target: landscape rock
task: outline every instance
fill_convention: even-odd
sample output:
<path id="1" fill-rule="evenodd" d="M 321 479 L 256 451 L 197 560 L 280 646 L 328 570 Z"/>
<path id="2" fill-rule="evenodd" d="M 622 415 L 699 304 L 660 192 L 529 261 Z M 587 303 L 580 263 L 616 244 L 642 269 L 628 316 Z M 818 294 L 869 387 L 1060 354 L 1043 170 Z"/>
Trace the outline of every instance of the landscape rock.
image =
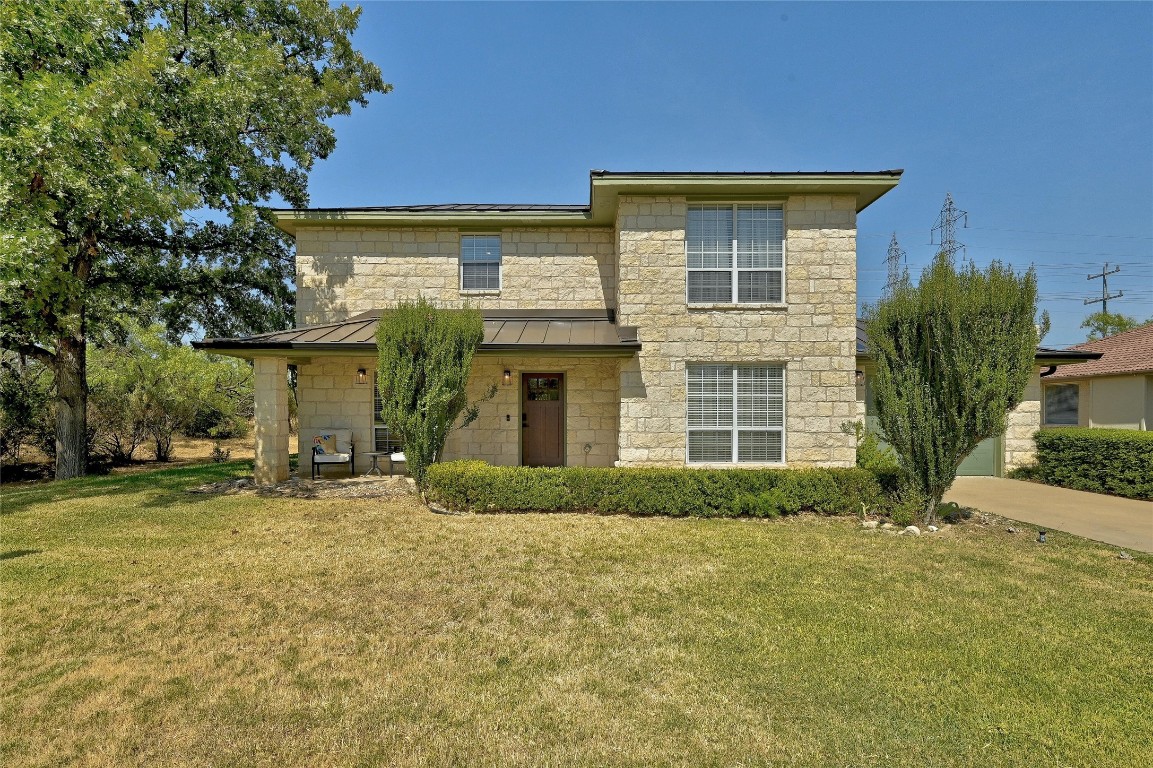
<path id="1" fill-rule="evenodd" d="M 1006 531 L 1011 534 L 1014 534 L 1018 532 L 1016 528 L 1015 528 L 1011 526 L 1006 528 Z"/>
<path id="2" fill-rule="evenodd" d="M 921 535 L 921 531 L 917 526 L 910 525 L 904 529 L 903 533 L 919 536 Z"/>
<path id="3" fill-rule="evenodd" d="M 891 530 L 895 528 L 896 527 L 892 524 L 887 522 L 881 525 L 880 524 L 880 528 L 884 530 Z"/>
<path id="4" fill-rule="evenodd" d="M 1131 555 L 1124 551 L 1122 551 L 1116 556 L 1120 559 L 1127 560 L 1131 560 L 1133 559 Z"/>
<path id="5" fill-rule="evenodd" d="M 866 529 L 876 529 L 879 525 L 878 521 L 873 520 L 869 520 L 862 523 L 862 527 Z"/>
<path id="6" fill-rule="evenodd" d="M 940 529 L 937 526 L 933 525 L 929 525 L 926 529 L 930 532 L 936 532 Z"/>

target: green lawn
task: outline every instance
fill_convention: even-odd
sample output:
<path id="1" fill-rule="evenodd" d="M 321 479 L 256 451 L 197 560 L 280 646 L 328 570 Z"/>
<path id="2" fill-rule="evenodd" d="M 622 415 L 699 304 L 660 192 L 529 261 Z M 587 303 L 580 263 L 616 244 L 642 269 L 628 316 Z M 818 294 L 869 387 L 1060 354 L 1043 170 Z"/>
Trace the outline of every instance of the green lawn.
<path id="1" fill-rule="evenodd" d="M 1117 559 L 1117 549 L 1053 532 L 1047 545 L 971 523 L 942 536 L 914 538 L 860 530 L 852 520 L 803 517 L 770 522 L 551 515 L 436 516 L 410 500 L 310 500 L 186 494 L 184 488 L 243 471 L 224 464 L 3 490 L 0 500 L 3 684 L 0 697 L 0 765 L 341 765 L 458 765 L 1137 766 L 1153 762 L 1153 558 Z"/>

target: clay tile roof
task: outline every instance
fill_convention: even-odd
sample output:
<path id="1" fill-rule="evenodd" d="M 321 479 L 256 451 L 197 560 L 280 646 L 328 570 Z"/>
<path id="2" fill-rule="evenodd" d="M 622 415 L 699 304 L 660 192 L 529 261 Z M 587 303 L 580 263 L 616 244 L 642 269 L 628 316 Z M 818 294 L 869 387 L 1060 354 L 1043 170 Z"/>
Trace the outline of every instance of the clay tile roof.
<path id="1" fill-rule="evenodd" d="M 1106 338 L 1074 346 L 1070 349 L 1101 353 L 1101 359 L 1063 367 L 1047 380 L 1060 380 L 1077 379 L 1094 376 L 1105 376 L 1153 373 L 1153 325 L 1147 325 Z"/>

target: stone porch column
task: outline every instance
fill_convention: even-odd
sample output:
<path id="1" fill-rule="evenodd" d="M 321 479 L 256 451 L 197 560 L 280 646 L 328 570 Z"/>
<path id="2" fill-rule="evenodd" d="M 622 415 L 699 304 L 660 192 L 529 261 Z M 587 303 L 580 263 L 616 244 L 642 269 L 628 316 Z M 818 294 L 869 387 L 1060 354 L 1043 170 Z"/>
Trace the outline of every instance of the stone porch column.
<path id="1" fill-rule="evenodd" d="M 287 359 L 282 357 L 255 357 L 254 363 L 255 468 L 254 473 L 255 482 L 260 485 L 268 485 L 287 480 L 289 473 L 289 451 L 288 446 L 289 428 L 287 373 Z"/>

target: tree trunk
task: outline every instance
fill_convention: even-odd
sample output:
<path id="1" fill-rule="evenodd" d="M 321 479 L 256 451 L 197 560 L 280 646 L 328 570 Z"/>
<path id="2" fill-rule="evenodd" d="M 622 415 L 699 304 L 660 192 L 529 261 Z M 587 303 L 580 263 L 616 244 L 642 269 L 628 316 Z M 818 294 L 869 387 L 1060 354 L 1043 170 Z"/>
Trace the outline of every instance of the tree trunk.
<path id="1" fill-rule="evenodd" d="M 59 339 L 54 363 L 56 384 L 56 479 L 60 480 L 83 476 L 86 470 L 88 441 L 86 411 L 88 392 L 86 376 L 86 348 L 83 336 L 66 334 Z"/>

